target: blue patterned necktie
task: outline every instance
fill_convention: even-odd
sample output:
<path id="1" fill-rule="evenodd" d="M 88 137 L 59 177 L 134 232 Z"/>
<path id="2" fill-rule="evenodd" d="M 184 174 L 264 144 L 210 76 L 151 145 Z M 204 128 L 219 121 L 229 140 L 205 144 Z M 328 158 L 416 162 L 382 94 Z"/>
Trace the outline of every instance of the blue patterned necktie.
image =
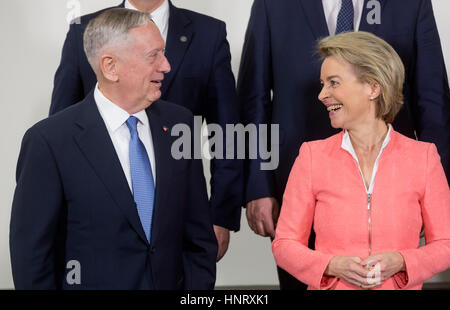
<path id="1" fill-rule="evenodd" d="M 137 118 L 131 115 L 126 122 L 130 132 L 129 154 L 130 160 L 130 167 L 134 200 L 136 204 L 141 223 L 148 241 L 150 242 L 154 199 L 154 182 L 150 162 L 145 148 L 142 142 L 139 138 L 137 130 Z"/>
<path id="2" fill-rule="evenodd" d="M 334 34 L 338 34 L 342 32 L 351 31 L 355 28 L 353 24 L 354 20 L 354 10 L 352 0 L 342 0 L 342 3 L 341 8 L 338 15 L 337 22 L 336 33 Z"/>

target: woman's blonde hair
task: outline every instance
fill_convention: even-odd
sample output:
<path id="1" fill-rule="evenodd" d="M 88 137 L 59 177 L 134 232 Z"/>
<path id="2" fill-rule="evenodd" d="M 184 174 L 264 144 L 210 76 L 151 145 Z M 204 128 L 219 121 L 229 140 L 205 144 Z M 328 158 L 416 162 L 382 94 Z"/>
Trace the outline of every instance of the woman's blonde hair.
<path id="1" fill-rule="evenodd" d="M 403 64 L 399 56 L 393 48 L 386 42 L 380 38 L 368 32 L 347 32 L 324 38 L 318 42 L 318 49 L 323 60 L 328 57 L 334 56 L 343 60 L 350 64 L 354 67 L 360 81 L 370 84 L 378 84 L 381 90 L 380 95 L 376 100 L 376 117 L 383 119 L 386 123 L 391 123 L 401 108 L 403 103 L 403 87 L 405 72 Z"/>

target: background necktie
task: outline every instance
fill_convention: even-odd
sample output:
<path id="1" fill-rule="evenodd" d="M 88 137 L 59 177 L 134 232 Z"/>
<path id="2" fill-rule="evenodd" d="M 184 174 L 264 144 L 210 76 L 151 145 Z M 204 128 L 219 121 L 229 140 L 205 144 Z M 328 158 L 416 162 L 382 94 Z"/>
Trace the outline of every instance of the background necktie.
<path id="1" fill-rule="evenodd" d="M 341 8 L 339 12 L 337 21 L 336 34 L 347 31 L 351 31 L 355 29 L 353 24 L 354 20 L 354 10 L 352 0 L 342 0 L 342 3 Z"/>
<path id="2" fill-rule="evenodd" d="M 150 243 L 151 233 L 151 229 L 154 200 L 154 182 L 150 162 L 145 148 L 142 142 L 139 138 L 137 130 L 137 118 L 133 116 L 130 116 L 126 123 L 129 129 L 130 133 L 129 153 L 132 184 L 134 199 L 137 206 L 138 213 L 147 239 Z"/>

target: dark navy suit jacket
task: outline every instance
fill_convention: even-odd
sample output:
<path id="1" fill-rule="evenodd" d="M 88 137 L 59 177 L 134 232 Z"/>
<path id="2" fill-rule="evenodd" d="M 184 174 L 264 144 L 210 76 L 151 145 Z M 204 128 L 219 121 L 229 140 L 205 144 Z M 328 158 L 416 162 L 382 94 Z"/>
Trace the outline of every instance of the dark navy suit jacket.
<path id="1" fill-rule="evenodd" d="M 260 171 L 258 160 L 248 161 L 245 166 L 246 202 L 263 197 L 275 197 L 281 200 L 289 174 L 302 142 L 325 138 L 337 132 L 331 127 L 327 112 L 317 98 L 321 88 L 319 81 L 321 62 L 316 51 L 316 44 L 318 39 L 329 35 L 321 0 L 255 0 L 253 6 L 244 45 L 238 83 L 238 94 L 242 108 L 243 123 L 267 123 L 280 124 L 280 165 L 276 171 Z M 370 32 L 384 39 L 394 47 L 403 61 L 406 71 L 406 79 L 404 89 L 404 106 L 397 116 L 393 124 L 394 128 L 402 134 L 414 138 L 416 133 L 419 139 L 435 143 L 439 151 L 448 178 L 450 171 L 450 92 L 438 33 L 434 18 L 430 0 L 379 0 L 381 7 L 381 24 L 368 24 L 366 17 L 372 8 L 367 8 L 368 1 L 366 0 L 359 30 Z"/>
<path id="2" fill-rule="evenodd" d="M 38 123 L 25 133 L 17 166 L 17 185 L 13 201 L 10 230 L 10 248 L 13 277 L 16 289 L 213 289 L 215 281 L 217 246 L 212 226 L 201 160 L 175 159 L 171 156 L 171 146 L 176 137 L 170 136 L 170 128 L 177 123 L 184 123 L 192 127 L 193 116 L 189 110 L 161 100 L 153 103 L 147 110 L 154 145 L 157 176 L 151 242 L 146 239 L 132 195 L 120 162 L 91 92 L 82 102 Z M 67 263 L 74 259 L 80 263 L 80 284 L 71 284 L 65 279 L 72 268 Z"/>
<path id="3" fill-rule="evenodd" d="M 175 8 L 170 2 L 170 13 L 168 33 L 166 45 L 166 55 L 171 66 L 171 72 L 165 75 L 162 87 L 162 99 L 179 104 L 191 110 L 193 114 L 205 117 L 207 122 L 218 124 L 224 128 L 226 124 L 234 124 L 239 122 L 239 110 L 234 77 L 231 70 L 229 45 L 226 38 L 226 27 L 222 21 L 184 9 Z M 83 35 L 88 22 L 100 14 L 104 10 L 81 17 L 81 24 L 71 24 L 63 48 L 61 62 L 55 75 L 50 114 L 55 113 L 82 100 L 94 87 L 96 82 L 96 77 L 87 60 L 83 47 Z M 233 230 L 238 232 L 240 225 L 240 220 L 243 182 L 242 175 L 242 162 L 237 160 L 228 160 L 212 159 L 211 164 L 211 203 L 214 224 Z M 125 7 L 123 2 L 119 7 Z"/>

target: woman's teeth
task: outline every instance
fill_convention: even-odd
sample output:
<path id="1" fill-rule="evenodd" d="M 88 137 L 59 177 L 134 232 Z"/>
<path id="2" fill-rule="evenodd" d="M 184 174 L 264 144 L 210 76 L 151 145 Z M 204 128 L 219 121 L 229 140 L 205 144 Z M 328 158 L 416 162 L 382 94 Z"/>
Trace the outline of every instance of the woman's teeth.
<path id="1" fill-rule="evenodd" d="M 336 105 L 328 106 L 327 109 L 329 111 L 335 111 L 343 107 L 343 105 L 342 104 L 338 104 Z"/>

